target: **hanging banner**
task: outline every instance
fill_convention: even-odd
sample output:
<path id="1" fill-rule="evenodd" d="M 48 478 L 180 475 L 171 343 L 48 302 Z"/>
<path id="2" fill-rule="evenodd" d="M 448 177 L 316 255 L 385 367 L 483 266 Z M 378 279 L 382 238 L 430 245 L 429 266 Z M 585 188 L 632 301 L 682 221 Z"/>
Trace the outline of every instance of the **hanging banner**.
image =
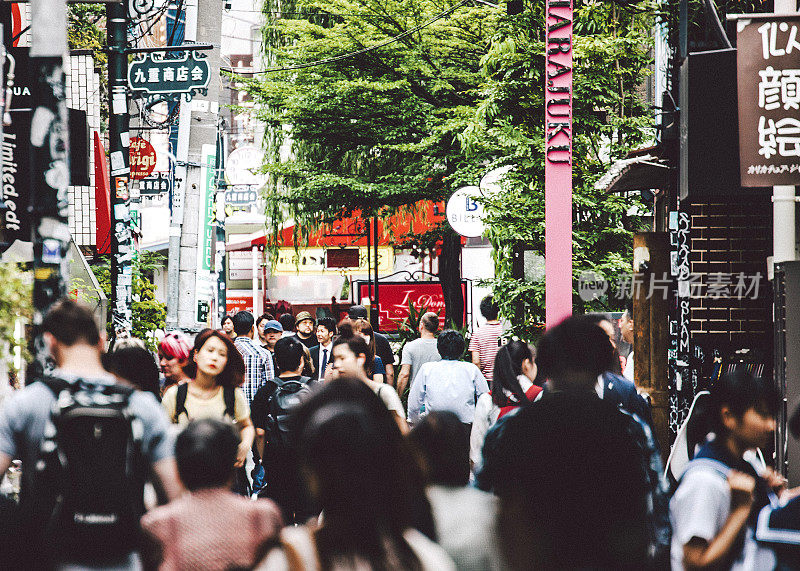
<path id="1" fill-rule="evenodd" d="M 571 0 L 546 0 L 546 61 L 545 88 L 545 257 L 545 298 L 547 327 L 554 325 L 572 313 L 572 23 L 573 13 Z"/>
<path id="2" fill-rule="evenodd" d="M 741 186 L 746 187 L 760 187 L 800 184 L 800 15 L 778 16 L 771 14 L 739 15 L 737 21 L 737 72 Z"/>
<path id="3" fill-rule="evenodd" d="M 211 302 L 214 296 L 215 278 L 212 272 L 212 246 L 214 230 L 215 210 L 214 206 L 216 150 L 215 145 L 207 144 L 201 147 L 201 164 L 198 213 L 199 213 L 197 261 L 196 290 L 195 294 L 197 310 L 197 322 L 206 322 L 209 314 Z"/>

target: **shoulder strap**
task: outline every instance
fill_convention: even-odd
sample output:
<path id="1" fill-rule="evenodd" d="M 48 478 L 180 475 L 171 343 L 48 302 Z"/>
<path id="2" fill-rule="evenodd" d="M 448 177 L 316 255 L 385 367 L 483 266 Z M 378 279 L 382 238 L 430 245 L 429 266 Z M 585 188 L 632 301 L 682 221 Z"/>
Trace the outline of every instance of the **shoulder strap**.
<path id="1" fill-rule="evenodd" d="M 69 389 L 73 386 L 70 383 L 63 379 L 55 377 L 49 376 L 45 376 L 40 379 L 41 382 L 51 390 L 56 397 L 65 389 Z"/>
<path id="2" fill-rule="evenodd" d="M 188 393 L 188 383 L 184 383 L 179 385 L 177 389 L 176 396 L 175 413 L 174 411 L 173 423 L 178 423 L 179 415 L 186 413 L 188 417 L 188 414 L 185 405 Z"/>
<path id="3" fill-rule="evenodd" d="M 225 405 L 225 415 L 229 417 L 230 419 L 235 421 L 235 387 L 229 386 L 223 386 L 223 398 Z"/>
<path id="4" fill-rule="evenodd" d="M 709 458 L 695 458 L 689 462 L 684 472 L 681 476 L 681 481 L 690 470 L 703 467 L 709 468 L 726 480 L 731 469 L 727 465 L 719 461 Z"/>

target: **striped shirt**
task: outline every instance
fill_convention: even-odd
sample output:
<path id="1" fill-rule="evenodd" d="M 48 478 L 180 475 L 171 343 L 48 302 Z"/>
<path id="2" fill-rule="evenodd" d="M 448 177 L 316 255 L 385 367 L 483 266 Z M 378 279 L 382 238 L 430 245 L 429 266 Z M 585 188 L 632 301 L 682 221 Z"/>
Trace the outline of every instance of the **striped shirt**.
<path id="1" fill-rule="evenodd" d="M 242 356 L 245 364 L 245 381 L 242 388 L 249 406 L 250 405 L 258 389 L 265 385 L 267 381 L 274 378 L 274 370 L 272 356 L 269 351 L 257 346 L 248 336 L 239 336 L 233 341 Z"/>
<path id="2" fill-rule="evenodd" d="M 478 351 L 480 363 L 479 368 L 488 382 L 491 383 L 493 376 L 493 371 L 496 354 L 499 348 L 499 341 L 503 331 L 502 323 L 487 323 L 479 327 L 474 331 L 470 341 L 469 352 Z"/>

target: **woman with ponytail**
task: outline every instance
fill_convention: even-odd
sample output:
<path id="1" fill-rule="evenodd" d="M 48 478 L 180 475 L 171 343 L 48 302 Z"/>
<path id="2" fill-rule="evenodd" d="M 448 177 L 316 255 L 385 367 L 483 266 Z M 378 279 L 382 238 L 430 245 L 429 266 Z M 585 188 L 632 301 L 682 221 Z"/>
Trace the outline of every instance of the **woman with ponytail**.
<path id="1" fill-rule="evenodd" d="M 470 462 L 476 472 L 482 462 L 482 448 L 486 433 L 502 417 L 523 404 L 533 401 L 543 389 L 533 384 L 537 373 L 534 350 L 530 345 L 518 340 L 514 340 L 503 346 L 498 350 L 495 360 L 490 393 L 482 394 L 476 403 L 475 417 L 472 427 L 470 439 Z"/>

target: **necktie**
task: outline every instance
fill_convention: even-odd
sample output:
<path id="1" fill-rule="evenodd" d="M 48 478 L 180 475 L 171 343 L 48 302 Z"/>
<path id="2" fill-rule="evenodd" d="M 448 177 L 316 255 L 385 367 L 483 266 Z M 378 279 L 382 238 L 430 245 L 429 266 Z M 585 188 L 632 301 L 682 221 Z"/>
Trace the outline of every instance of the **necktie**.
<path id="1" fill-rule="evenodd" d="M 323 348 L 323 353 L 320 370 L 319 373 L 319 378 L 322 379 L 324 378 L 325 371 L 327 364 L 327 349 Z"/>

